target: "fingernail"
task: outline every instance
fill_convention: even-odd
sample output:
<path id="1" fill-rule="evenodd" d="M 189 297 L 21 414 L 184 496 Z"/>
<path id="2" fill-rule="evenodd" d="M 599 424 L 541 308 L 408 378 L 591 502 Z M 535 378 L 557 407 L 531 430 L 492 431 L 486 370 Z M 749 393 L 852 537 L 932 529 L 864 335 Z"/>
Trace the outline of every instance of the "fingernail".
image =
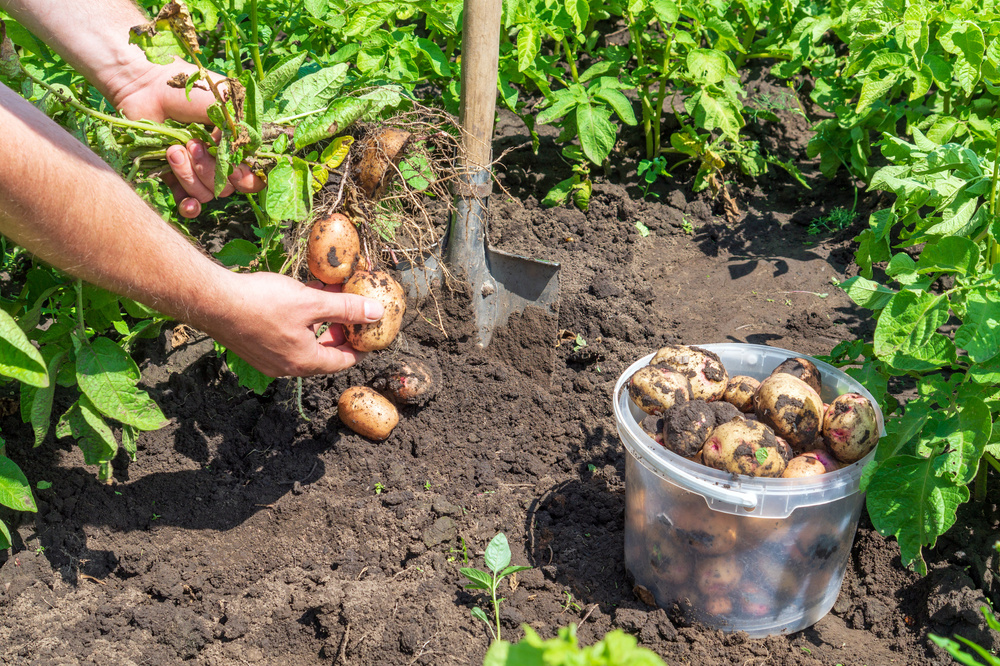
<path id="1" fill-rule="evenodd" d="M 183 158 L 179 150 L 175 150 L 168 153 L 168 160 L 171 164 L 176 165 L 181 165 L 183 162 Z"/>
<path id="2" fill-rule="evenodd" d="M 384 314 L 384 306 L 379 302 L 371 300 L 367 300 L 364 305 L 364 313 L 366 318 L 370 321 L 378 321 Z"/>

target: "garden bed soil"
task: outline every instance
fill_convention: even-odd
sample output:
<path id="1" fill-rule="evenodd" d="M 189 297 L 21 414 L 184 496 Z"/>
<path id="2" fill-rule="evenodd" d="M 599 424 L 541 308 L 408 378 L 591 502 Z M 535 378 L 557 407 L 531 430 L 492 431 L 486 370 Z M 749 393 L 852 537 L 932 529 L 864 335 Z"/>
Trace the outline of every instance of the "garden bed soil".
<path id="1" fill-rule="evenodd" d="M 491 240 L 497 247 L 561 263 L 559 315 L 529 309 L 498 330 L 494 344 L 480 350 L 471 332 L 468 289 L 410 305 L 399 344 L 343 374 L 305 379 L 301 417 L 290 380 L 279 380 L 261 397 L 240 388 L 200 333 L 172 340 L 170 329 L 142 350 L 143 381 L 171 421 L 165 429 L 141 435 L 137 462 L 116 460 L 114 485 L 102 486 L 66 439 L 31 449 L 32 433 L 12 414 L 0 421 L 9 450 L 33 482 L 51 481 L 52 489 L 38 491 L 38 515 L 2 514 L 14 523 L 16 547 L 0 560 L 0 662 L 7 664 L 277 664 L 303 666 L 342 664 L 478 664 L 489 646 L 489 631 L 469 614 L 485 597 L 464 589 L 460 566 L 483 566 L 482 549 L 499 530 L 509 537 L 514 563 L 533 566 L 503 585 L 503 637 L 517 640 L 525 622 L 545 636 L 574 621 L 584 644 L 620 627 L 672 664 L 868 665 L 952 663 L 926 636 L 963 634 L 992 649 L 999 646 L 978 613 L 987 589 L 998 600 L 990 547 L 997 526 L 995 505 L 965 507 L 956 526 L 926 553 L 931 572 L 924 578 L 902 567 L 896 542 L 877 533 L 863 516 L 838 602 L 824 619 L 796 634 L 757 639 L 692 626 L 636 598 L 623 563 L 624 455 L 611 410 L 611 387 L 628 364 L 666 343 L 749 342 L 824 355 L 840 340 L 871 335 L 871 321 L 833 285 L 856 272 L 851 239 L 862 227 L 875 200 L 862 196 L 856 225 L 832 236 L 809 235 L 808 223 L 838 206 L 852 206 L 854 192 L 845 180 L 830 182 L 807 170 L 813 190 L 805 190 L 780 171 L 728 186 L 737 210 L 726 210 L 721 199 L 691 192 L 692 172 L 655 184 L 645 198 L 635 185 L 638 156 L 633 152 L 597 178 L 589 211 L 541 208 L 539 201 L 551 186 L 572 172 L 558 159 L 551 134 L 543 134 L 539 156 L 522 147 L 507 154 L 498 181 L 507 191 L 491 198 Z M 441 366 L 441 393 L 424 408 L 406 408 L 394 433 L 383 443 L 369 442 L 341 426 L 336 416 L 337 396 L 348 386 L 367 382 L 391 357 L 417 355 Z M 767 150 L 802 158 L 808 122 L 787 112 L 783 124 L 760 126 L 758 136 Z M 503 114 L 497 129 L 497 153 L 528 140 L 518 119 Z"/>

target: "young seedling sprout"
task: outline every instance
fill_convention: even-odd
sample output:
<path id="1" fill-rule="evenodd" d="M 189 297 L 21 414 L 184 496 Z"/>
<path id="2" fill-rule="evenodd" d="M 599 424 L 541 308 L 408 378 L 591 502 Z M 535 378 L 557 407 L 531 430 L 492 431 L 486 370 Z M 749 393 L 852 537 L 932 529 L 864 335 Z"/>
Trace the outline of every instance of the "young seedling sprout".
<path id="1" fill-rule="evenodd" d="M 483 621 L 489 627 L 495 641 L 499 641 L 501 637 L 499 606 L 504 599 L 497 597 L 497 589 L 501 580 L 509 575 L 533 568 L 529 566 L 510 565 L 511 554 L 506 536 L 501 531 L 488 543 L 484 556 L 484 561 L 490 572 L 468 567 L 459 570 L 470 582 L 464 589 L 480 589 L 489 593 L 492 605 L 495 622 L 495 630 L 484 610 L 478 606 L 474 607 L 471 612 L 474 617 Z"/>

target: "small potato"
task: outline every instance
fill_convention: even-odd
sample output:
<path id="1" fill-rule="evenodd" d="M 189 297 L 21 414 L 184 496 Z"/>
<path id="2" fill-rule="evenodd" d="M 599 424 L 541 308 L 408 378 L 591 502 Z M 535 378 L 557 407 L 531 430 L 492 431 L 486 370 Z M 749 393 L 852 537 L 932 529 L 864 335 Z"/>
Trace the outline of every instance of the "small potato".
<path id="1" fill-rule="evenodd" d="M 340 397 L 338 403 L 338 415 L 341 421 L 356 433 L 375 441 L 382 441 L 389 437 L 399 420 L 399 414 L 392 402 L 371 388 L 356 386 L 347 389 Z"/>
<path id="2" fill-rule="evenodd" d="M 744 375 L 738 375 L 730 378 L 723 396 L 723 400 L 735 406 L 740 412 L 747 413 L 754 412 L 755 408 L 753 398 L 761 382 L 755 378 Z"/>
<path id="3" fill-rule="evenodd" d="M 663 425 L 664 422 L 661 416 L 651 414 L 646 416 L 639 424 L 640 428 L 658 444 L 663 446 L 664 442 Z"/>
<path id="4" fill-rule="evenodd" d="M 360 257 L 360 242 L 356 227 L 347 216 L 335 213 L 328 217 L 317 220 L 313 225 L 309 234 L 307 248 L 307 260 L 309 269 L 313 276 L 326 284 L 343 284 L 354 272 Z"/>
<path id="5" fill-rule="evenodd" d="M 709 555 L 723 555 L 733 550 L 738 540 L 738 518 L 730 514 L 713 511 L 704 505 L 700 506 L 680 507 L 664 521 L 665 515 L 661 514 L 660 519 L 672 527 L 679 543 L 686 545 L 698 553 Z"/>
<path id="6" fill-rule="evenodd" d="M 693 558 L 679 545 L 670 537 L 674 536 L 666 531 L 661 527 L 653 528 L 653 534 L 648 536 L 648 543 L 649 563 L 660 581 L 671 584 L 679 584 L 689 580 L 693 567 Z"/>
<path id="7" fill-rule="evenodd" d="M 847 393 L 839 396 L 833 401 L 823 418 L 822 433 L 825 444 L 837 459 L 846 464 L 854 463 L 864 457 L 877 445 L 879 438 L 878 424 L 875 409 L 867 398 L 857 393 Z"/>
<path id="8" fill-rule="evenodd" d="M 833 525 L 821 520 L 805 525 L 798 533 L 794 543 L 790 549 L 790 554 L 795 561 L 819 568 L 825 566 L 826 562 L 844 547 L 849 547 L 848 543 L 842 544 L 839 537 L 840 531 Z"/>
<path id="9" fill-rule="evenodd" d="M 787 463 L 786 453 L 779 447 L 773 432 L 762 423 L 736 418 L 715 428 L 703 446 L 703 455 L 706 465 L 735 474 L 758 477 L 776 477 L 782 475 Z"/>
<path id="10" fill-rule="evenodd" d="M 816 365 L 808 359 L 800 357 L 788 359 L 783 362 L 774 369 L 771 374 L 781 373 L 790 374 L 804 381 L 819 394 L 821 392 L 822 382 L 822 376 Z"/>
<path id="11" fill-rule="evenodd" d="M 804 478 L 822 475 L 827 471 L 825 465 L 815 457 L 803 454 L 790 459 L 782 475 L 783 478 Z"/>
<path id="12" fill-rule="evenodd" d="M 773 429 L 775 434 L 785 439 L 795 451 L 801 451 L 813 443 L 819 433 L 823 416 L 821 411 L 823 403 L 818 393 L 802 380 L 787 373 L 777 373 L 766 378 L 758 389 L 755 399 L 757 416 L 759 420 Z"/>
<path id="13" fill-rule="evenodd" d="M 728 374 L 718 355 L 713 352 L 692 346 L 669 345 L 659 349 L 649 363 L 654 366 L 668 366 L 687 377 L 691 386 L 691 398 L 712 401 L 721 399 L 728 383 Z"/>
<path id="14" fill-rule="evenodd" d="M 355 177 L 365 195 L 369 198 L 378 198 L 397 172 L 397 166 L 403 157 L 413 138 L 412 134 L 404 130 L 396 128 L 385 128 L 369 139 L 365 141 L 364 149 L 355 172 Z"/>
<path id="15" fill-rule="evenodd" d="M 732 613 L 734 607 L 731 597 L 724 595 L 708 596 L 704 602 L 704 612 L 710 616 L 724 616 Z"/>
<path id="16" fill-rule="evenodd" d="M 695 567 L 694 575 L 698 590 L 708 597 L 725 595 L 735 588 L 742 578 L 742 570 L 736 558 L 729 555 L 701 559 Z"/>
<path id="17" fill-rule="evenodd" d="M 691 457 L 698 453 L 707 438 L 715 427 L 716 423 L 715 412 L 709 404 L 703 400 L 692 400 L 676 404 L 664 412 L 663 419 L 663 444 L 667 449 L 684 457 Z"/>
<path id="18" fill-rule="evenodd" d="M 824 467 L 826 472 L 832 472 L 841 468 L 840 464 L 831 453 L 824 449 L 815 449 L 801 454 L 799 457 L 810 457 L 820 462 Z"/>
<path id="19" fill-rule="evenodd" d="M 660 415 L 677 403 L 689 400 L 691 396 L 690 384 L 685 376 L 667 367 L 658 367 L 650 365 L 639 369 L 630 378 L 628 384 L 628 391 L 634 402 L 646 413 Z"/>
<path id="20" fill-rule="evenodd" d="M 436 394 L 440 383 L 439 376 L 439 370 L 435 364 L 415 358 L 395 360 L 372 381 L 373 388 L 387 395 L 398 404 L 413 405 L 423 405 L 430 401 Z"/>
<path id="21" fill-rule="evenodd" d="M 757 618 L 764 617 L 777 611 L 777 605 L 773 595 L 761 586 L 751 582 L 747 582 L 740 586 L 736 593 L 739 602 L 739 606 L 743 614 L 748 616 Z"/>
<path id="22" fill-rule="evenodd" d="M 358 270 L 344 284 L 342 292 L 359 295 L 381 301 L 386 311 L 379 321 L 368 324 L 343 325 L 347 343 L 356 350 L 364 352 L 386 349 L 393 341 L 399 332 L 406 305 L 403 289 L 387 272 L 379 270 L 371 271 Z"/>

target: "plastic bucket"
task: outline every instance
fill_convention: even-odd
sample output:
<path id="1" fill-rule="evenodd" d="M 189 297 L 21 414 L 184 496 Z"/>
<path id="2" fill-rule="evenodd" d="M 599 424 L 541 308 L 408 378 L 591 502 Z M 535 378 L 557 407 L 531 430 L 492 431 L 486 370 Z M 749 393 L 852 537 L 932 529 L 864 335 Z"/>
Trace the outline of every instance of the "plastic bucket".
<path id="1" fill-rule="evenodd" d="M 862 470 L 875 451 L 860 461 L 833 472 L 814 477 L 792 479 L 737 476 L 690 461 L 656 444 L 638 425 L 645 414 L 630 399 L 626 384 L 633 373 L 650 362 L 652 353 L 631 365 L 616 382 L 613 405 L 618 432 L 627 452 L 626 479 L 625 561 L 640 596 L 666 609 L 680 609 L 688 618 L 725 631 L 743 631 L 752 637 L 799 631 L 821 619 L 835 603 L 846 569 L 864 498 L 859 489 Z M 779 363 L 794 357 L 810 358 L 820 370 L 823 381 L 821 396 L 825 403 L 848 391 L 865 395 L 876 409 L 880 434 L 884 435 L 884 418 L 874 398 L 860 383 L 833 366 L 792 351 L 760 345 L 727 343 L 696 345 L 719 355 L 730 376 L 747 375 L 764 380 Z"/>

